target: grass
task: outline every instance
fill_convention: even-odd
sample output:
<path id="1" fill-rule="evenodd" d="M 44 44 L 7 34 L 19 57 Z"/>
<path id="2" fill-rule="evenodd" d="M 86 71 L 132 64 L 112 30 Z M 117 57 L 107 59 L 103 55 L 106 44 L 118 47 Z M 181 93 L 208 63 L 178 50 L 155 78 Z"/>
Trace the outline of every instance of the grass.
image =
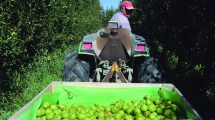
<path id="1" fill-rule="evenodd" d="M 50 54 L 36 58 L 34 62 L 33 63 L 28 65 L 28 67 L 23 70 L 24 74 L 18 73 L 20 72 L 15 72 L 13 76 L 12 75 L 13 82 L 11 86 L 11 88 L 14 90 L 9 93 L 5 94 L 4 93 L 0 93 L 0 97 L 2 97 L 4 101 L 0 103 L 0 120 L 6 120 L 31 100 L 41 91 L 49 84 L 53 81 L 61 81 L 61 76 L 63 69 L 63 67 L 64 59 L 69 49 L 65 51 L 57 50 Z"/>

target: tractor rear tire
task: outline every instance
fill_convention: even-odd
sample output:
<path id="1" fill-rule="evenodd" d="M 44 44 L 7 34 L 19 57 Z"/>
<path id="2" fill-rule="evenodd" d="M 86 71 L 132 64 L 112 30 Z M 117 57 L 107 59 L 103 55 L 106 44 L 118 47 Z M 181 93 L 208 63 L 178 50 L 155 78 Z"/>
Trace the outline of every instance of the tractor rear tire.
<path id="1" fill-rule="evenodd" d="M 145 62 L 140 65 L 138 76 L 138 82 L 143 83 L 163 83 L 164 81 L 162 80 L 162 76 L 163 72 L 160 66 L 159 65 L 158 60 L 152 57 L 148 58 Z"/>
<path id="2" fill-rule="evenodd" d="M 63 72 L 62 77 L 62 81 L 75 82 L 89 82 L 89 73 L 90 67 L 89 63 L 78 59 L 77 57 L 78 55 L 77 50 L 71 50 L 67 55 L 65 59 Z"/>

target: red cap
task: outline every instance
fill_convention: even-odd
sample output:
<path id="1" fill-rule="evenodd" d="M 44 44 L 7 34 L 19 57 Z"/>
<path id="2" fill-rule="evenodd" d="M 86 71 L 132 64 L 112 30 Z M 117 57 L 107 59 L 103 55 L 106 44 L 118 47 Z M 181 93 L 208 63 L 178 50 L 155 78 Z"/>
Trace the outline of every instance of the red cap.
<path id="1" fill-rule="evenodd" d="M 134 9 L 134 8 L 131 2 L 129 1 L 125 1 L 120 4 L 120 8 L 125 7 L 127 9 Z"/>

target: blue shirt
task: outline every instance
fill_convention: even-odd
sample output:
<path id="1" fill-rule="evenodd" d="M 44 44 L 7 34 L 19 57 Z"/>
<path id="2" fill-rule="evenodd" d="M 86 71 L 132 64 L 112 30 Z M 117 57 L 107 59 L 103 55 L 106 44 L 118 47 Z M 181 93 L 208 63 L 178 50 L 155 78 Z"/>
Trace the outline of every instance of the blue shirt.
<path id="1" fill-rule="evenodd" d="M 129 21 L 127 17 L 120 11 L 115 14 L 113 16 L 110 21 L 118 21 L 118 27 L 120 28 L 124 28 L 129 30 L 130 32 L 131 30 L 131 29 Z"/>

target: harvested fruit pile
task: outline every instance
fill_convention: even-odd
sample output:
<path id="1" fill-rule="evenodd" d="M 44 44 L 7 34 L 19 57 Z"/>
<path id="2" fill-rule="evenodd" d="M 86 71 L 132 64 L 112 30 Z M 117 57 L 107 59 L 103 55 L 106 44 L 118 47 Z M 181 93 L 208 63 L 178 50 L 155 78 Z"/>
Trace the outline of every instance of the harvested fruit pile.
<path id="1" fill-rule="evenodd" d="M 44 103 L 43 106 L 38 109 L 36 114 L 37 118 L 36 120 L 46 120 L 44 119 L 53 120 L 62 120 L 60 119 L 67 120 L 97 120 L 95 119 L 102 120 L 176 120 L 183 117 L 179 106 L 174 103 L 170 100 L 166 100 L 161 98 L 152 98 L 152 96 L 148 95 L 146 95 L 143 99 L 139 100 L 132 99 L 134 100 L 128 101 L 121 100 L 111 103 L 113 104 L 107 105 L 95 104 L 91 106 L 87 105 L 80 105 L 76 104 L 66 105 L 58 104 L 52 105 L 48 102 Z"/>

